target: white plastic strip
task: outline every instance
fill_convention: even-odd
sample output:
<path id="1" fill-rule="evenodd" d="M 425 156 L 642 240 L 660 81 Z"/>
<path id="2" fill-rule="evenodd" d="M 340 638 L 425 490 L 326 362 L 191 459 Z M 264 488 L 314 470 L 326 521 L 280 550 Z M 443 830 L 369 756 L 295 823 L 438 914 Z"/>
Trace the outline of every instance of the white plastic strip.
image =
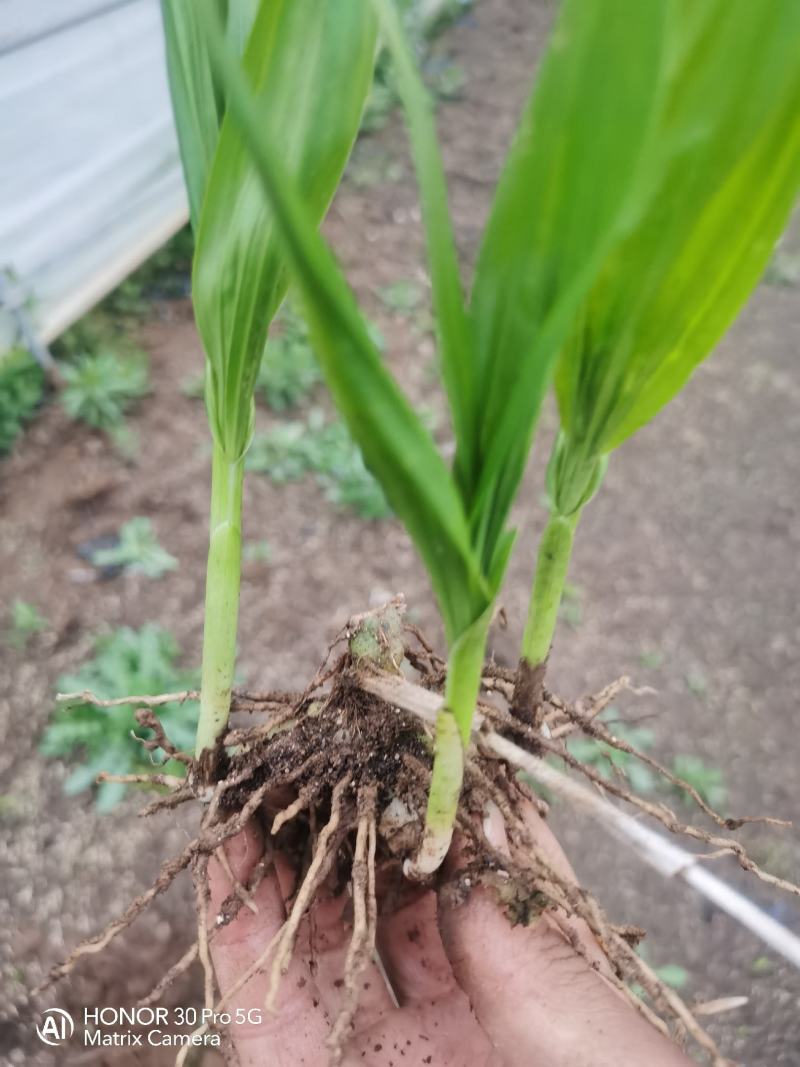
<path id="1" fill-rule="evenodd" d="M 526 772 L 538 782 L 590 817 L 603 829 L 634 850 L 635 854 L 665 877 L 681 879 L 750 931 L 800 970 L 800 938 L 706 868 L 703 861 L 619 808 L 579 781 L 555 769 L 549 764 L 492 731 L 479 734 L 480 742 L 512 765 Z M 432 726 L 442 702 L 442 697 L 413 684 L 400 676 L 364 674 L 359 680 L 362 687 L 392 705 L 417 715 Z M 475 729 L 481 724 L 476 715 Z"/>

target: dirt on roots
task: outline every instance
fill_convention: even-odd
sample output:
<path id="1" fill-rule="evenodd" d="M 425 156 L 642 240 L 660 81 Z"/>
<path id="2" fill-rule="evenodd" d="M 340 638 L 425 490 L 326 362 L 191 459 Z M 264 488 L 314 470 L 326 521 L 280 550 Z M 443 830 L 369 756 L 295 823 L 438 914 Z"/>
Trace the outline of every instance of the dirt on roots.
<path id="1" fill-rule="evenodd" d="M 197 940 L 165 973 L 139 1005 L 155 1005 L 176 979 L 199 960 L 205 975 L 206 1007 L 219 1013 L 258 972 L 270 972 L 265 1008 L 273 1011 L 281 981 L 290 964 L 301 922 L 321 894 L 352 894 L 352 929 L 342 981 L 341 1004 L 329 1034 L 330 1064 L 341 1062 L 358 1005 L 361 972 L 374 956 L 378 914 L 390 914 L 420 891 L 404 874 L 404 862 L 416 854 L 422 841 L 433 758 L 431 724 L 376 694 L 375 678 L 412 675 L 420 689 L 442 693 L 446 666 L 415 627 L 404 623 L 401 598 L 388 606 L 355 618 L 341 632 L 313 681 L 300 693 L 234 692 L 233 715 L 255 716 L 257 722 L 229 728 L 215 751 L 196 760 L 172 746 L 154 710 L 166 697 L 139 698 L 138 723 L 153 733 L 143 744 L 185 764 L 184 778 L 159 774 L 100 778 L 148 784 L 159 791 L 142 815 L 196 803 L 203 810 L 199 834 L 177 855 L 163 864 L 154 882 L 100 933 L 80 943 L 38 991 L 71 973 L 84 956 L 101 952 L 160 896 L 183 870 L 191 869 L 195 885 Z M 435 874 L 429 882 L 448 907 L 462 904 L 476 886 L 489 887 L 511 924 L 534 922 L 545 910 L 572 948 L 619 990 L 652 1025 L 682 1042 L 690 1038 L 717 1067 L 728 1063 L 683 1001 L 635 951 L 645 931 L 610 922 L 595 897 L 554 867 L 546 852 L 532 839 L 523 812 L 531 803 L 545 816 L 548 805 L 520 781 L 516 769 L 481 744 L 480 733 L 469 750 L 456 823 L 462 842 L 458 870 Z M 798 888 L 761 872 L 737 841 L 681 823 L 668 808 L 637 798 L 622 779 L 607 780 L 569 754 L 564 740 L 576 731 L 636 756 L 682 789 L 718 825 L 730 831 L 753 819 L 727 819 L 712 810 L 690 785 L 613 735 L 597 717 L 628 684 L 624 678 L 577 705 L 569 706 L 537 681 L 540 705 L 522 720 L 512 712 L 519 701 L 512 670 L 486 663 L 479 706 L 484 729 L 516 740 L 526 751 L 557 756 L 603 791 L 633 804 L 668 828 L 736 856 L 742 866 L 767 881 L 799 894 Z M 217 989 L 209 951 L 210 942 L 249 902 L 279 853 L 298 871 L 286 921 L 259 958 L 225 991 Z M 224 845 L 248 826 L 259 828 L 264 850 L 246 885 L 238 883 L 227 861 Z M 215 915 L 211 915 L 207 868 L 213 855 L 229 876 L 230 892 Z M 484 817 L 490 803 L 502 814 L 510 852 L 498 852 L 484 833 Z M 575 930 L 576 919 L 586 924 L 602 950 L 604 962 L 591 959 Z M 237 1061 L 225 1034 L 230 1062 Z"/>

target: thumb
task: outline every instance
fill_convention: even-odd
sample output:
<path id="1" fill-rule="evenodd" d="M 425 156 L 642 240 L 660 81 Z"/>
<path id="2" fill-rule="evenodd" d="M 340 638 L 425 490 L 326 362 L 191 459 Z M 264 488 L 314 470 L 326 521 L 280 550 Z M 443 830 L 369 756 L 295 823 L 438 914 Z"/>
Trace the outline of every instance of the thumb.
<path id="1" fill-rule="evenodd" d="M 458 983 L 469 998 L 478 1019 L 507 1067 L 642 1067 L 688 1067 L 689 1062 L 680 1051 L 650 1025 L 582 956 L 578 955 L 555 924 L 545 914 L 528 926 L 512 926 L 488 891 L 477 888 L 462 907 L 440 906 L 441 937 Z M 571 872 L 566 858 L 547 827 L 532 808 L 526 812 L 526 824 L 534 839 L 563 873 Z M 505 845 L 504 830 L 494 814 L 487 821 L 486 830 L 496 848 Z M 590 957 L 597 959 L 600 950 L 582 923 L 573 924 Z"/>

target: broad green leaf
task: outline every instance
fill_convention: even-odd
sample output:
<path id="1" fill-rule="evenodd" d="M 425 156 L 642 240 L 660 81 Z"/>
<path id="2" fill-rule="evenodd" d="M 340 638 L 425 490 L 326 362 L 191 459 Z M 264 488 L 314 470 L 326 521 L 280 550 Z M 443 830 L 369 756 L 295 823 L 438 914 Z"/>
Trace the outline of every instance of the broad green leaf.
<path id="1" fill-rule="evenodd" d="M 377 27 L 367 0 L 262 0 L 244 56 L 244 68 L 256 101 L 260 126 L 279 154 L 299 190 L 311 221 L 318 226 L 336 189 L 358 129 L 361 113 L 371 83 Z M 270 206 L 264 196 L 236 124 L 225 118 L 208 181 L 198 235 L 193 276 L 195 315 L 208 359 L 206 398 L 212 432 L 230 460 L 238 458 L 248 446 L 252 428 L 253 391 L 270 323 L 287 289 L 287 275 L 283 250 Z"/>
<path id="2" fill-rule="evenodd" d="M 201 34 L 196 0 L 160 0 L 166 41 L 169 83 L 189 201 L 192 229 L 197 232 L 206 182 L 217 143 L 223 112 Z M 224 0 L 216 0 L 221 13 L 227 6 Z M 235 8 L 238 0 L 229 0 Z"/>
<path id="3" fill-rule="evenodd" d="M 406 115 L 422 202 L 443 376 L 449 399 L 457 445 L 454 468 L 463 492 L 468 491 L 474 479 L 477 460 L 477 382 L 474 347 L 460 279 L 458 259 L 449 211 L 446 181 L 436 131 L 434 104 L 420 77 L 405 36 L 394 0 L 373 0 L 394 64 L 395 77 Z"/>
<path id="4" fill-rule="evenodd" d="M 600 274 L 580 311 L 558 367 L 557 388 L 562 422 L 571 450 L 589 458 L 612 450 L 650 419 L 681 389 L 696 366 L 708 355 L 738 313 L 759 278 L 788 219 L 800 185 L 800 6 L 793 0 L 773 0 L 765 6 L 744 0 L 711 0 L 692 6 L 682 1 L 671 8 L 667 31 L 671 57 L 669 86 L 655 123 L 656 135 L 651 145 L 652 171 L 657 176 L 644 209 L 630 219 L 628 230 L 604 261 Z"/>
<path id="5" fill-rule="evenodd" d="M 259 0 L 221 0 L 227 6 L 226 29 L 228 39 L 232 44 L 237 54 L 242 54 L 245 50 L 259 7 Z"/>
<path id="6" fill-rule="evenodd" d="M 664 25 L 671 0 L 585 2 L 566 0 L 534 91 L 529 100 L 500 182 L 478 260 L 471 302 L 480 371 L 481 421 L 481 478 L 471 503 L 471 521 L 485 568 L 492 562 L 499 535 L 521 479 L 542 400 L 558 355 L 579 303 L 593 279 L 602 256 L 640 196 L 645 176 L 640 165 L 664 82 L 666 63 Z"/>
<path id="7" fill-rule="evenodd" d="M 233 55 L 215 31 L 213 12 L 206 6 L 207 43 L 229 101 L 229 120 L 237 124 L 253 164 L 305 305 L 314 347 L 336 404 L 363 453 L 364 460 L 384 488 L 391 505 L 406 526 L 426 564 L 441 607 L 449 639 L 453 642 L 481 614 L 489 600 L 470 548 L 466 518 L 458 492 L 432 438 L 384 366 L 352 294 L 328 246 L 317 230 L 316 219 L 284 163 L 286 153 L 280 150 L 265 122 L 261 121 L 257 99 L 241 73 Z"/>

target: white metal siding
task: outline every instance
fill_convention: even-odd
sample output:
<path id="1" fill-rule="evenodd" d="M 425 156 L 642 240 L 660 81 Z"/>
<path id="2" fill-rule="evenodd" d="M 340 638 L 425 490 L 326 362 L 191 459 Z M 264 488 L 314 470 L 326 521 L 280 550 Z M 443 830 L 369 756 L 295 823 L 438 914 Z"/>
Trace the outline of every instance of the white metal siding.
<path id="1" fill-rule="evenodd" d="M 0 270 L 11 269 L 30 302 L 30 311 L 41 340 L 51 340 L 120 281 L 186 221 L 187 207 L 169 99 L 158 0 L 0 0 Z M 8 314 L 0 311 L 0 349 L 11 340 L 12 325 Z"/>

